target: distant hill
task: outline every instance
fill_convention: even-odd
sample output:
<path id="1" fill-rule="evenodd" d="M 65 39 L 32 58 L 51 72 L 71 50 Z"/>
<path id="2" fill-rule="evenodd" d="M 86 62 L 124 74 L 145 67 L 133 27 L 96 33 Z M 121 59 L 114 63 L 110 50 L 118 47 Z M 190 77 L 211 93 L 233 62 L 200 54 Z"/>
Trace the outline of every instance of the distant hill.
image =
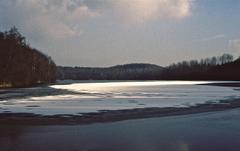
<path id="1" fill-rule="evenodd" d="M 127 70 L 127 69 L 131 70 L 140 69 L 160 69 L 160 68 L 162 69 L 163 67 L 153 64 L 136 63 L 132 63 L 130 64 L 118 65 L 110 67 L 108 68 L 117 69 L 122 69 Z"/>
<path id="2" fill-rule="evenodd" d="M 25 39 L 18 31 L 16 28 L 13 28 L 8 31 L 4 32 L 0 32 L 0 88 L 13 87 L 27 87 L 39 84 L 45 84 L 53 82 L 56 80 L 56 66 L 52 59 L 39 51 L 33 48 L 26 44 Z"/>
<path id="3" fill-rule="evenodd" d="M 98 68 L 78 67 L 57 67 L 57 78 L 59 79 L 84 80 L 153 80 L 161 78 L 159 76 L 163 69 L 164 68 L 159 66 L 151 64 L 135 63 L 133 64 L 127 64 L 114 66 L 106 68 Z"/>
<path id="4" fill-rule="evenodd" d="M 78 67 L 57 67 L 57 79 L 64 80 L 240 80 L 240 58 L 234 61 L 232 55 L 224 54 L 221 56 L 202 59 L 200 61 L 194 60 L 188 61 L 184 61 L 165 67 L 157 66 L 159 65 L 138 63 L 130 64 L 118 65 L 106 68 L 100 68 Z"/>

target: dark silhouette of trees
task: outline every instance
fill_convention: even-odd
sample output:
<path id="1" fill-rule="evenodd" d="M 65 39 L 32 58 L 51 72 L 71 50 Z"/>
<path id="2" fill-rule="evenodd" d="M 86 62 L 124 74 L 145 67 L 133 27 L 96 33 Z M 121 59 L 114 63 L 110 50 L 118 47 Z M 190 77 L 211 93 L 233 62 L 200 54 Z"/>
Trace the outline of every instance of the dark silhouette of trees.
<path id="1" fill-rule="evenodd" d="M 229 54 L 223 54 L 223 55 L 216 57 L 207 58 L 199 60 L 181 61 L 183 62 L 176 63 L 164 68 L 156 65 L 148 64 L 133 64 L 119 65 L 107 68 L 100 68 L 72 67 L 58 67 L 57 72 L 57 78 L 62 80 L 66 79 L 75 80 L 240 80 L 240 58 L 235 61 L 233 60 L 233 56 Z"/>
<path id="2" fill-rule="evenodd" d="M 159 66 L 150 64 L 127 64 L 125 65 L 119 65 L 107 68 L 96 68 L 76 67 L 58 67 L 58 70 L 57 75 L 58 79 L 62 79 L 81 80 L 153 80 L 158 79 L 161 72 L 163 68 Z"/>
<path id="3" fill-rule="evenodd" d="M 13 27 L 8 31 L 4 32 L 0 32 L 0 87 L 23 87 L 32 86 L 36 84 L 46 84 L 55 81 L 56 77 L 55 72 L 56 74 L 56 66 L 52 59 L 39 51 L 33 48 L 26 44 L 25 38 L 18 32 L 17 28 Z"/>
<path id="4" fill-rule="evenodd" d="M 235 80 L 240 79 L 240 77 L 238 78 L 229 78 L 232 76 L 227 76 L 227 74 L 232 74 L 232 75 L 236 74 L 232 71 L 228 73 L 224 73 L 227 68 L 223 69 L 225 70 L 219 70 L 224 66 L 233 62 L 234 62 L 233 57 L 232 55 L 228 54 L 223 54 L 222 56 L 214 57 L 199 60 L 183 61 L 176 64 L 173 64 L 165 68 L 162 73 L 161 76 L 162 79 L 171 80 Z M 237 66 L 236 65 L 235 70 L 237 70 Z M 240 67 L 238 64 L 238 68 Z"/>
<path id="5" fill-rule="evenodd" d="M 208 72 L 209 76 L 209 78 L 217 80 L 240 80 L 240 58 L 239 58 L 234 61 L 225 63 L 219 66 L 213 67 L 215 68 L 211 68 Z"/>

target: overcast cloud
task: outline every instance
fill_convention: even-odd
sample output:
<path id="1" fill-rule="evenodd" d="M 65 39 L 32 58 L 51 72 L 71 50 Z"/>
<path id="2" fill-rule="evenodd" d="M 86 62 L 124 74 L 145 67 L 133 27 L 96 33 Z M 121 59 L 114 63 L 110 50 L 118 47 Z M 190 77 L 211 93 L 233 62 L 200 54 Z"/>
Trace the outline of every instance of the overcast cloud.
<path id="1" fill-rule="evenodd" d="M 166 65 L 172 62 L 190 58 L 207 56 L 206 51 L 209 55 L 222 53 L 226 49 L 234 49 L 234 53 L 238 54 L 239 45 L 239 41 L 234 39 L 239 39 L 240 35 L 233 30 L 240 24 L 237 18 L 239 13 L 239 2 L 219 0 L 115 0 L 0 0 L 0 29 L 5 30 L 15 26 L 26 36 L 31 45 L 52 56 L 57 63 L 65 65 L 96 66 L 102 66 L 132 62 L 147 62 Z M 236 10 L 236 13 L 228 12 L 231 10 Z"/>
<path id="2" fill-rule="evenodd" d="M 20 28 L 26 33 L 34 34 L 34 36 L 41 36 L 55 38 L 65 38 L 71 36 L 78 36 L 81 34 L 81 30 L 80 25 L 84 20 L 96 17 L 100 15 L 98 12 L 89 9 L 87 5 L 84 5 L 81 1 L 69 0 L 1 0 L 0 5 L 1 12 L 2 12 L 0 16 L 2 21 L 7 19 L 7 22 L 5 22 L 5 26 L 11 25 L 15 25 Z"/>
<path id="3" fill-rule="evenodd" d="M 14 25 L 20 28 L 26 33 L 34 34 L 34 36 L 38 36 L 38 34 L 42 34 L 40 36 L 55 38 L 64 38 L 72 36 L 80 36 L 82 31 L 81 25 L 85 23 L 86 20 L 92 19 L 103 15 L 107 15 L 107 9 L 115 10 L 115 14 L 120 16 L 114 16 L 130 23 L 140 23 L 148 21 L 153 20 L 164 18 L 173 18 L 180 19 L 190 15 L 190 9 L 191 4 L 190 0 L 101 0 L 98 1 L 94 0 L 0 0 L 0 6 L 1 12 L 0 17 L 1 21 L 5 21 L 5 26 Z"/>

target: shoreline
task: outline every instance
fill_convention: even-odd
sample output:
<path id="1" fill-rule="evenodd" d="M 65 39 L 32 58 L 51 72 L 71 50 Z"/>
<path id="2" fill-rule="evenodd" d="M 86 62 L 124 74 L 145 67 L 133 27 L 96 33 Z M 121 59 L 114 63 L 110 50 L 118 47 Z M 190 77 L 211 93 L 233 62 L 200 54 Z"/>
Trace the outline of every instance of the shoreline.
<path id="1" fill-rule="evenodd" d="M 132 81 L 136 82 L 135 81 L 141 82 L 148 81 L 212 81 L 213 83 L 203 84 L 197 84 L 200 85 L 207 85 L 218 86 L 235 87 L 240 87 L 240 80 L 229 80 L 231 81 L 225 80 L 205 80 L 207 79 L 201 80 L 203 79 L 195 80 L 183 80 L 179 79 L 171 80 L 162 79 L 158 79 L 152 80 L 154 79 L 150 79 L 148 80 L 111 80 L 109 81 L 118 81 L 116 82 L 127 81 L 132 82 Z M 46 84 L 46 83 L 39 84 L 35 84 L 27 86 L 15 86 L 5 87 L 1 87 L 1 84 L 0 86 L 0 90 L 9 90 L 21 88 L 32 88 L 48 86 L 55 84 L 64 84 L 62 85 L 74 83 L 76 81 L 82 81 L 86 82 L 84 83 L 93 81 L 102 82 L 108 82 L 109 80 L 67 80 L 67 79 L 65 80 L 58 80 L 55 82 Z M 61 81 L 69 81 L 65 83 L 61 83 Z M 215 83 L 213 82 L 217 82 L 216 81 L 220 83 Z M 229 81 L 225 83 L 224 82 L 224 81 Z M 222 82 L 224 83 L 221 83 Z"/>
<path id="2" fill-rule="evenodd" d="M 161 117 L 176 116 L 193 114 L 210 112 L 223 111 L 233 109 L 240 108 L 240 98 L 236 99 L 222 100 L 217 103 L 209 103 L 199 104 L 195 106 L 185 107 L 177 107 L 155 108 L 145 108 L 125 110 L 114 110 L 116 111 L 108 110 L 100 111 L 96 113 L 87 113 L 80 115 L 59 115 L 45 116 L 37 114 L 27 113 L 0 113 L 0 125 L 58 125 L 79 125 L 99 123 L 115 122 L 120 121 L 138 119 Z"/>
<path id="3" fill-rule="evenodd" d="M 233 87 L 240 88 L 240 80 L 238 83 L 234 82 L 232 83 L 228 82 L 224 83 L 214 83 L 202 84 L 198 84 L 200 85 L 204 85 L 213 86 L 226 87 Z"/>

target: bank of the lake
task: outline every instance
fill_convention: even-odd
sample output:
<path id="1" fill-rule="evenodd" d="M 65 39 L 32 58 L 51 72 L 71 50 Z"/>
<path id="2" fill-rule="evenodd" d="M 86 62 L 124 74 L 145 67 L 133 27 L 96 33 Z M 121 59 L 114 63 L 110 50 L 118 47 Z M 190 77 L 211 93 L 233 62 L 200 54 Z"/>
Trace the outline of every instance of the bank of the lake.
<path id="1" fill-rule="evenodd" d="M 85 125 L 76 125 L 70 126 L 64 125 L 58 126 L 54 125 L 50 126 L 12 125 L 0 125 L 0 141 L 1 151 L 28 151 L 32 150 L 37 151 L 51 151 L 55 150 L 62 151 L 131 151 L 157 151 L 161 150 L 168 151 L 224 151 L 238 151 L 240 147 L 239 141 L 240 139 L 240 110 L 238 109 L 224 111 L 180 116 L 144 119 L 138 120 L 131 120 L 109 123 L 104 123 Z"/>

